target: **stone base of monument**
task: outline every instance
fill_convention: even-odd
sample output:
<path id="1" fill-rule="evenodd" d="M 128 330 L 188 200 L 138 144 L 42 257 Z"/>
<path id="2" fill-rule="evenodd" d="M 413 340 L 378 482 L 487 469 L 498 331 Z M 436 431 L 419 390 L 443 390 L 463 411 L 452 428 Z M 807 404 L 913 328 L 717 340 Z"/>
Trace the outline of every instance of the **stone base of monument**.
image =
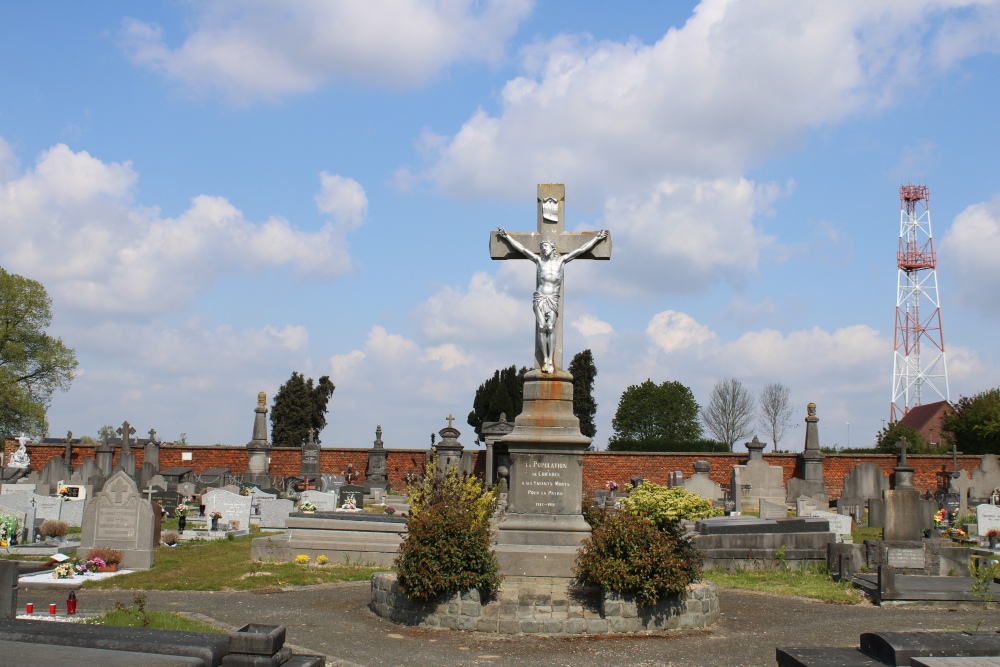
<path id="1" fill-rule="evenodd" d="M 695 525 L 694 545 L 703 553 L 705 569 L 718 567 L 732 570 L 737 567 L 752 567 L 771 562 L 778 562 L 779 558 L 789 567 L 804 567 L 812 564 L 824 565 L 828 558 L 828 545 L 836 542 L 837 534 L 830 531 L 828 521 L 816 518 L 761 519 L 753 517 L 720 517 L 698 521 Z"/>
<path id="2" fill-rule="evenodd" d="M 579 635 L 588 634 L 651 633 L 672 630 L 707 628 L 719 620 L 718 587 L 708 581 L 690 584 L 683 595 L 672 596 L 651 607 L 638 606 L 633 599 L 590 586 L 581 586 L 568 578 L 524 577 L 506 578 L 495 600 L 483 601 L 478 590 L 473 589 L 431 602 L 410 601 L 399 589 L 395 573 L 385 572 L 373 574 L 370 609 L 379 616 L 400 624 L 430 628 L 513 634 Z"/>
<path id="3" fill-rule="evenodd" d="M 501 571 L 505 577 L 571 577 L 577 551 L 582 543 L 590 534 L 590 527 L 581 514 L 582 490 L 582 455 L 591 440 L 580 432 L 578 419 L 573 413 L 572 375 L 563 370 L 544 374 L 534 369 L 525 375 L 522 412 L 516 417 L 513 430 L 501 440 L 509 452 L 511 464 L 507 511 L 497 525 L 496 551 Z"/>
<path id="4" fill-rule="evenodd" d="M 306 514 L 299 512 L 291 513 L 286 520 L 286 530 L 284 534 L 255 538 L 251 545 L 251 557 L 260 560 L 294 560 L 296 556 L 304 554 L 313 559 L 323 554 L 333 563 L 375 564 L 381 566 L 392 566 L 406 531 L 406 519 L 402 517 L 363 513 L 359 514 L 331 511 Z"/>

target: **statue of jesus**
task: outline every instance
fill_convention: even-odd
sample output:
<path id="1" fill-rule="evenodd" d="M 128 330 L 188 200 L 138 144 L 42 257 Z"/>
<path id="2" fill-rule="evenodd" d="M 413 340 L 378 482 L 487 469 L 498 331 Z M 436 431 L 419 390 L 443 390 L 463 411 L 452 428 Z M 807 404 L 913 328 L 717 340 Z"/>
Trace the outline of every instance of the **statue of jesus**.
<path id="1" fill-rule="evenodd" d="M 534 253 L 507 233 L 501 226 L 498 230 L 499 236 L 527 258 L 535 262 L 537 269 L 536 291 L 533 296 L 533 308 L 536 318 L 536 334 L 543 359 L 541 369 L 543 373 L 554 373 L 553 359 L 556 345 L 556 322 L 559 315 L 559 298 L 564 276 L 564 265 L 582 254 L 591 250 L 608 236 L 608 230 L 602 230 L 584 245 L 565 255 L 560 255 L 554 243 L 547 240 L 540 242 L 540 254 Z"/>

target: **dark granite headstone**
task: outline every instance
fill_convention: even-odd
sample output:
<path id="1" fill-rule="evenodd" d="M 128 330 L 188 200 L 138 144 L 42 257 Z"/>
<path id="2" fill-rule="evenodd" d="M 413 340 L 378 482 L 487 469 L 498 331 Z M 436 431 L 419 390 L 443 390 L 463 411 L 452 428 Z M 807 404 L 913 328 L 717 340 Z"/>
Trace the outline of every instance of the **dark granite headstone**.
<path id="1" fill-rule="evenodd" d="M 365 490 L 363 486 L 355 485 L 345 485 L 339 488 L 339 501 L 341 508 L 347 503 L 353 503 L 357 509 L 363 508 L 363 502 Z"/>
<path id="2" fill-rule="evenodd" d="M 307 480 L 315 486 L 320 478 L 320 445 L 314 440 L 315 432 L 311 428 L 308 441 L 302 446 L 299 476 L 302 480 Z"/>

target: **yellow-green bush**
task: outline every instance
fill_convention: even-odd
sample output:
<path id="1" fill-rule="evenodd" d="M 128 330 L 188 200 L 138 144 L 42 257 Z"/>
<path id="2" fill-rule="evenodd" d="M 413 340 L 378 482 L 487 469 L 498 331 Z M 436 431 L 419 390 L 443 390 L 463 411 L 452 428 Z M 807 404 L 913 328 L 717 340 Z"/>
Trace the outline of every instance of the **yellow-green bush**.
<path id="1" fill-rule="evenodd" d="M 636 515 L 647 517 L 659 528 L 681 520 L 694 520 L 722 515 L 724 510 L 714 507 L 710 501 L 697 494 L 691 493 L 682 487 L 664 487 L 646 480 L 626 498 L 621 499 L 622 509 Z"/>

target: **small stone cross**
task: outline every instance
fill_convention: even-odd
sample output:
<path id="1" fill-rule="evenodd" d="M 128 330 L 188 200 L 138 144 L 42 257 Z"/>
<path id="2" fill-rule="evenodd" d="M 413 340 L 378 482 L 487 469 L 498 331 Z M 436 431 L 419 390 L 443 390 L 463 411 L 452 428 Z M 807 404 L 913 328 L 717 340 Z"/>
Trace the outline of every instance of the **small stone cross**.
<path id="1" fill-rule="evenodd" d="M 68 431 L 65 441 L 65 454 L 64 459 L 67 466 L 71 466 L 72 452 L 72 439 L 73 435 L 72 431 Z"/>
<path id="2" fill-rule="evenodd" d="M 448 427 L 452 429 L 452 423 L 455 419 L 450 413 L 446 419 L 448 422 Z"/>
<path id="3" fill-rule="evenodd" d="M 122 437 L 122 448 L 123 452 L 130 452 L 131 443 L 130 440 L 130 436 L 136 433 L 135 428 L 131 426 L 127 420 L 123 422 L 122 426 L 115 431 Z"/>
<path id="4" fill-rule="evenodd" d="M 957 456 L 960 452 L 957 451 L 957 443 L 953 441 L 952 446 L 953 465 L 952 476 L 954 478 L 958 478 L 959 475 L 957 467 Z"/>
<path id="5" fill-rule="evenodd" d="M 119 478 L 113 485 L 108 488 L 108 494 L 112 496 L 114 502 L 117 506 L 123 502 L 123 497 L 128 491 L 128 484 Z"/>
<path id="6" fill-rule="evenodd" d="M 537 189 L 537 232 L 508 232 L 509 236 L 533 252 L 539 253 L 542 241 L 554 242 L 559 254 L 565 255 L 581 248 L 600 232 L 565 232 L 565 184 L 538 184 Z M 502 238 L 498 231 L 492 231 L 490 238 L 490 255 L 492 260 L 528 259 Z M 562 360 L 564 284 L 560 287 L 559 302 L 559 314 L 555 323 L 555 345 L 552 356 L 555 369 L 563 369 Z M 611 239 L 609 235 L 605 240 L 588 252 L 579 255 L 578 259 L 594 259 L 609 260 L 611 256 Z M 540 343 L 536 340 L 535 359 L 537 368 L 543 368 L 543 356 Z"/>
<path id="7" fill-rule="evenodd" d="M 156 437 L 156 432 L 154 428 L 151 428 L 148 433 L 150 442 L 157 442 Z"/>
<path id="8" fill-rule="evenodd" d="M 312 445 L 316 443 L 314 443 L 314 438 L 316 431 L 313 427 L 308 430 L 308 444 Z"/>
<path id="9" fill-rule="evenodd" d="M 898 462 L 898 467 L 907 467 L 906 452 L 909 445 L 907 438 L 903 437 L 897 442 L 897 446 L 900 451 L 900 458 Z"/>
<path id="10" fill-rule="evenodd" d="M 152 505 L 152 495 L 155 491 L 155 490 L 151 485 L 150 487 L 144 490 L 143 489 L 143 493 L 148 495 L 148 500 Z"/>

